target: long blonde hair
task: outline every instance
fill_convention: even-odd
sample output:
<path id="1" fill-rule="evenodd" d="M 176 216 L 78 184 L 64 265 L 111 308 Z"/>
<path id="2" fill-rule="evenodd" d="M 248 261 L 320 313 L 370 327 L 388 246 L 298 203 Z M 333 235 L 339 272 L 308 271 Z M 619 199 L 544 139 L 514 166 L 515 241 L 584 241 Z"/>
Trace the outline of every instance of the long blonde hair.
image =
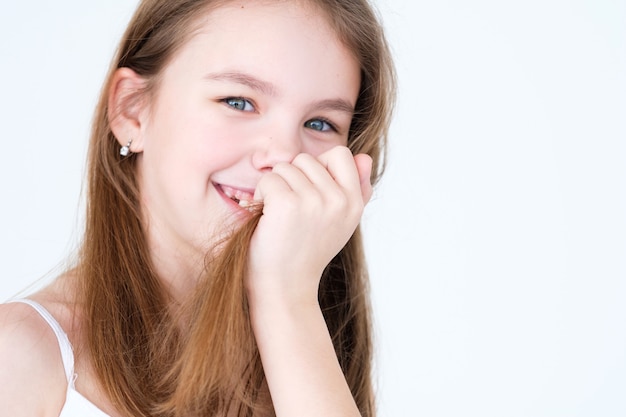
<path id="1" fill-rule="evenodd" d="M 109 126 L 108 96 L 114 73 L 118 68 L 128 67 L 148 81 L 148 89 L 157 88 L 159 74 L 179 48 L 186 42 L 199 18 L 225 1 L 193 0 L 144 0 L 140 4 L 124 35 L 102 91 L 95 114 L 89 150 L 85 233 L 77 269 L 80 278 L 79 301 L 85 322 L 86 352 L 92 360 L 97 377 L 106 394 L 122 414 L 141 416 L 223 415 L 235 411 L 238 416 L 274 415 L 248 315 L 243 279 L 245 275 L 248 244 L 259 217 L 259 212 L 227 240 L 217 256 L 207 259 L 205 277 L 181 311 L 175 314 L 168 307 L 168 297 L 152 264 L 142 221 L 135 157 L 120 158 L 118 143 Z M 383 171 L 387 133 L 395 94 L 395 77 L 389 50 L 379 20 L 367 0 L 308 0 L 325 15 L 340 39 L 361 63 L 362 81 L 348 142 L 353 153 L 368 153 L 373 159 L 372 182 L 376 182 Z M 340 364 L 363 417 L 374 417 L 375 411 L 371 374 L 372 347 L 367 274 L 359 228 L 327 267 L 320 282 L 319 299 Z M 184 330 L 180 325 L 181 316 L 185 319 Z"/>

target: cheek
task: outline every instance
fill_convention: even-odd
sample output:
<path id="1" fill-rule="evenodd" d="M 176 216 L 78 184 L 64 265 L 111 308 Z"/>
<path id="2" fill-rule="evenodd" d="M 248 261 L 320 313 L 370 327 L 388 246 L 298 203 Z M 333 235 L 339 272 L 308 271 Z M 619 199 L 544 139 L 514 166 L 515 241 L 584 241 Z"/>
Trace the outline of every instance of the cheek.
<path id="1" fill-rule="evenodd" d="M 250 138 L 238 127 L 223 123 L 205 123 L 195 134 L 198 138 L 195 145 L 195 150 L 196 156 L 210 161 L 210 164 L 215 167 L 227 167 L 233 164 L 244 156 L 250 149 Z"/>
<path id="2" fill-rule="evenodd" d="M 303 148 L 302 152 L 307 153 L 316 157 L 324 153 L 337 146 L 347 146 L 347 139 L 341 138 L 342 139 L 331 140 L 333 141 L 311 140 L 305 140 L 303 144 Z"/>
<path id="3" fill-rule="evenodd" d="M 197 123 L 193 133 L 196 138 L 198 150 L 210 151 L 221 147 L 225 147 L 230 142 L 229 137 L 233 134 L 226 127 L 214 122 L 201 121 Z"/>

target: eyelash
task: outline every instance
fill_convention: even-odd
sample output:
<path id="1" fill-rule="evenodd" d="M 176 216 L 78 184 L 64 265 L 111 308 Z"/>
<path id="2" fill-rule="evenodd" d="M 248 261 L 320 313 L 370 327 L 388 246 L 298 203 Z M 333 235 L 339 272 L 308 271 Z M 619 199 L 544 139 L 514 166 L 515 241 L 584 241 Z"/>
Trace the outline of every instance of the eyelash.
<path id="1" fill-rule="evenodd" d="M 327 119 L 323 118 L 314 118 L 316 119 L 312 119 L 305 122 L 305 126 L 308 127 L 310 126 L 306 126 L 313 122 L 321 122 L 327 125 L 328 125 L 330 131 L 337 132 L 338 132 L 337 128 L 335 126 L 332 122 Z M 313 129 L 314 130 L 322 132 L 324 132 L 327 130 L 323 130 Z"/>
<path id="2" fill-rule="evenodd" d="M 245 110 L 245 106 L 247 105 L 251 106 L 254 111 L 255 107 L 253 103 L 249 100 L 245 98 L 241 97 L 227 97 L 221 100 L 224 103 L 228 106 L 236 110 L 248 112 L 252 110 Z M 239 108 L 231 103 L 234 101 L 243 101 L 244 103 L 244 109 Z"/>
<path id="3" fill-rule="evenodd" d="M 246 105 L 249 105 L 255 111 L 255 106 L 251 100 L 241 97 L 227 97 L 220 100 L 228 106 L 238 111 L 249 112 L 252 110 L 245 110 Z M 329 120 L 325 118 L 321 118 L 310 119 L 305 122 L 305 126 L 313 130 L 321 132 L 325 132 L 328 130 L 324 130 L 314 129 L 309 126 L 313 122 L 321 122 L 327 125 L 330 131 L 337 133 L 338 131 L 335 125 Z M 240 108 L 233 104 L 233 101 L 240 101 L 244 102 L 244 109 Z"/>

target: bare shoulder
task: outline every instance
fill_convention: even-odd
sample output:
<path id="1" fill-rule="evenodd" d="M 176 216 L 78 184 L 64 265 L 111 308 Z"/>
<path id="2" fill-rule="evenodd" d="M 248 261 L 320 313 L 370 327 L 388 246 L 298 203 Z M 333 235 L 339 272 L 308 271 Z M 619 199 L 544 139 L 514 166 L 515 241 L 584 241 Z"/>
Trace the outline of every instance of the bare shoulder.
<path id="1" fill-rule="evenodd" d="M 59 347 L 55 334 L 45 320 L 31 306 L 21 303 L 0 304 L 0 387 L 0 403 L 10 416 L 57 415 L 62 407 L 66 392 L 67 384 Z"/>

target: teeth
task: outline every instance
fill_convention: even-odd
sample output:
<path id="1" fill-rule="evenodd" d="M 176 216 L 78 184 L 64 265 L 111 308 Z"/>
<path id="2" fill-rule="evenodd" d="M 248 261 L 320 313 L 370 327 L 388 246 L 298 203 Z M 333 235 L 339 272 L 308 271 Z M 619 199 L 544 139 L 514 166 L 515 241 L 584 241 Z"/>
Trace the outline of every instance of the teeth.
<path id="1" fill-rule="evenodd" d="M 221 186 L 222 189 L 225 195 L 237 203 L 242 207 L 247 207 L 252 204 L 253 200 L 253 195 L 249 192 L 234 188 L 226 186 Z"/>

